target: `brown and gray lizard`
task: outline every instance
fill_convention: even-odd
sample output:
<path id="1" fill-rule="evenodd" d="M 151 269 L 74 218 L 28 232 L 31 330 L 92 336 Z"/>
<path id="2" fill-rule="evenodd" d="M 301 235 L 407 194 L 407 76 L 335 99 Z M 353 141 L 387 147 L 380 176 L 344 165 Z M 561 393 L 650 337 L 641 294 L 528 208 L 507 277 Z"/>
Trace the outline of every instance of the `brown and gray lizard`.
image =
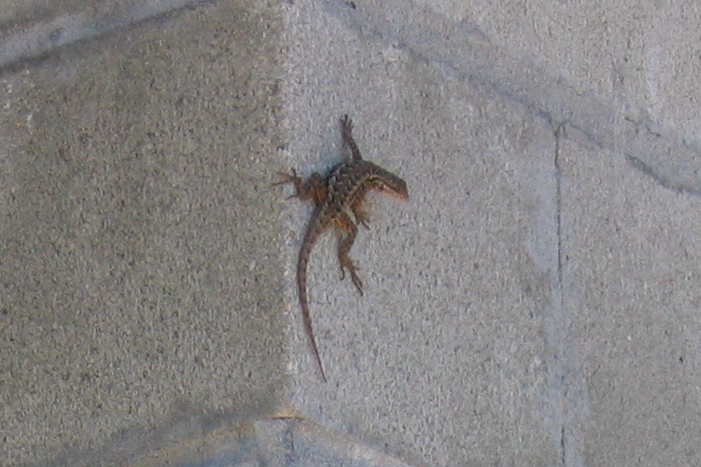
<path id="1" fill-rule="evenodd" d="M 355 286 L 362 296 L 363 284 L 357 274 L 356 268 L 348 255 L 357 234 L 357 223 L 368 227 L 369 218 L 362 206 L 366 193 L 372 189 L 404 201 L 408 200 L 407 184 L 401 178 L 370 162 L 363 159 L 352 135 L 352 120 L 345 114 L 340 120 L 342 138 L 343 144 L 349 148 L 352 158 L 334 167 L 326 179 L 315 172 L 305 181 L 298 177 L 293 168 L 290 174 L 280 173 L 283 179 L 273 185 L 290 184 L 295 185 L 296 193 L 291 198 L 296 197 L 302 200 L 314 200 L 316 207 L 315 211 L 309 223 L 299 254 L 297 269 L 297 282 L 300 305 L 302 309 L 304 325 L 324 381 L 327 381 L 314 336 L 309 310 L 306 284 L 307 280 L 307 268 L 311 251 L 316 241 L 324 232 L 333 227 L 340 229 L 345 234 L 338 245 L 338 257 L 341 269 L 341 280 L 347 270 Z"/>

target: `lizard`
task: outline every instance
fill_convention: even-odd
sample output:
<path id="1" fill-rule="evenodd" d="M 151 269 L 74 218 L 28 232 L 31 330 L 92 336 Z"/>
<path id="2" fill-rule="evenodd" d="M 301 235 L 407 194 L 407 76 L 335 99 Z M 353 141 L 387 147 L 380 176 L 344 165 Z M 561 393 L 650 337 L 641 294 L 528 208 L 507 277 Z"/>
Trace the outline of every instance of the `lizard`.
<path id="1" fill-rule="evenodd" d="M 316 171 L 306 181 L 299 177 L 293 168 L 290 173 L 277 173 L 283 178 L 272 186 L 291 184 L 295 187 L 295 194 L 288 198 L 298 198 L 302 200 L 313 200 L 315 204 L 315 211 L 308 225 L 298 256 L 296 281 L 305 331 L 313 351 L 324 382 L 327 380 L 314 335 L 307 294 L 307 269 L 312 249 L 319 237 L 331 228 L 337 228 L 344 234 L 338 245 L 338 258 L 341 270 L 341 280 L 344 280 L 346 269 L 359 293 L 363 296 L 363 284 L 357 273 L 357 268 L 348 255 L 358 232 L 358 223 L 368 228 L 369 216 L 362 206 L 367 191 L 374 190 L 406 202 L 409 197 L 406 182 L 399 177 L 371 162 L 363 159 L 352 134 L 353 124 L 347 114 L 339 118 L 343 146 L 349 148 L 351 157 L 332 168 L 326 178 Z"/>

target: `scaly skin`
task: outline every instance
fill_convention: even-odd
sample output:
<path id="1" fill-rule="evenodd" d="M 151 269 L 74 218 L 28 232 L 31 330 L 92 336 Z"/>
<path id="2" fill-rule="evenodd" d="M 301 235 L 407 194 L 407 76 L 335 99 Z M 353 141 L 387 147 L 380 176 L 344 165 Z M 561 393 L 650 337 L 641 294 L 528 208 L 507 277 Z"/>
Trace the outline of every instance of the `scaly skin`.
<path id="1" fill-rule="evenodd" d="M 304 200 L 312 199 L 316 205 L 316 209 L 310 221 L 299 253 L 297 271 L 297 282 L 300 305 L 302 309 L 304 325 L 318 364 L 323 380 L 327 381 L 315 339 L 309 310 L 307 292 L 307 267 L 312 249 L 317 240 L 324 232 L 333 227 L 340 229 L 347 235 L 339 242 L 338 255 L 343 280 L 347 269 L 355 286 L 362 296 L 363 284 L 357 274 L 357 269 L 348 255 L 357 234 L 357 223 L 368 227 L 369 218 L 362 206 L 366 193 L 371 190 L 376 190 L 404 201 L 408 199 L 408 190 L 405 182 L 395 175 L 368 161 L 363 160 L 359 150 L 352 136 L 352 121 L 345 114 L 340 120 L 343 144 L 350 149 L 353 158 L 334 167 L 326 180 L 318 173 L 314 173 L 305 181 L 299 178 L 293 168 L 291 174 L 280 173 L 283 179 L 273 185 L 294 184 L 297 193 L 292 196 Z"/>

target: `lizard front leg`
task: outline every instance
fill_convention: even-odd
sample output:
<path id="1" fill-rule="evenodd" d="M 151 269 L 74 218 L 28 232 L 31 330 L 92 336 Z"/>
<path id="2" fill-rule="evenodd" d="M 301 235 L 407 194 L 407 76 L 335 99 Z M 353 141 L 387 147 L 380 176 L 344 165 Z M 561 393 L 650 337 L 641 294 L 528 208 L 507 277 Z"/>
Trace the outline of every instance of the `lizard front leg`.
<path id="1" fill-rule="evenodd" d="M 307 200 L 311 199 L 315 202 L 316 206 L 320 206 L 324 201 L 327 195 L 327 188 L 323 178 L 319 173 L 314 172 L 306 181 L 297 176 L 295 169 L 291 169 L 291 174 L 279 172 L 278 175 L 283 177 L 281 181 L 271 184 L 275 186 L 286 184 L 293 184 L 297 193 L 287 198 L 298 198 L 301 200 Z"/>
<path id="2" fill-rule="evenodd" d="M 346 113 L 340 119 L 342 138 L 343 143 L 351 150 L 352 155 L 352 159 L 356 161 L 362 160 L 362 157 L 358 147 L 352 135 L 352 121 Z"/>
<path id="3" fill-rule="evenodd" d="M 363 206 L 363 200 L 361 196 L 355 201 L 351 204 L 351 210 L 355 216 L 356 222 L 361 224 L 367 229 L 369 229 L 369 224 L 370 220 L 367 212 Z"/>
<path id="4" fill-rule="evenodd" d="M 345 276 L 345 270 L 348 270 L 354 285 L 362 296 L 363 294 L 363 284 L 357 273 L 357 269 L 353 262 L 348 255 L 357 234 L 357 227 L 348 214 L 342 213 L 335 222 L 336 226 L 346 233 L 339 243 L 338 252 L 338 257 L 341 269 L 341 281 Z"/>

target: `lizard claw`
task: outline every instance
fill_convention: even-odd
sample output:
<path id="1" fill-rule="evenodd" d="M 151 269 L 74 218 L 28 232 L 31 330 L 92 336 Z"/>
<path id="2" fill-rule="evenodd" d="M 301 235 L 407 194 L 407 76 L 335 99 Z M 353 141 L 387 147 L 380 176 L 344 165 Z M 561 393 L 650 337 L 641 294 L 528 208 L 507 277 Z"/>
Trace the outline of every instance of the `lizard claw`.
<path id="1" fill-rule="evenodd" d="M 342 129 L 346 130 L 352 130 L 353 124 L 352 126 L 352 121 L 349 117 L 348 114 L 344 114 L 340 119 L 340 122 L 342 126 Z"/>
<path id="2" fill-rule="evenodd" d="M 294 168 L 291 169 L 291 174 L 282 172 L 277 173 L 278 177 L 279 176 L 283 178 L 279 181 L 271 184 L 271 186 L 277 186 L 292 183 L 296 183 L 299 179 Z"/>
<path id="3" fill-rule="evenodd" d="M 353 283 L 359 292 L 362 297 L 363 295 L 363 285 L 362 281 L 357 274 L 357 270 L 358 268 L 353 265 L 341 265 L 341 280 L 345 280 L 345 270 L 347 267 L 350 274 Z"/>
<path id="4" fill-rule="evenodd" d="M 355 270 L 354 270 L 352 271 L 351 272 L 351 278 L 354 284 L 361 296 L 363 296 L 363 283 L 355 272 Z"/>

